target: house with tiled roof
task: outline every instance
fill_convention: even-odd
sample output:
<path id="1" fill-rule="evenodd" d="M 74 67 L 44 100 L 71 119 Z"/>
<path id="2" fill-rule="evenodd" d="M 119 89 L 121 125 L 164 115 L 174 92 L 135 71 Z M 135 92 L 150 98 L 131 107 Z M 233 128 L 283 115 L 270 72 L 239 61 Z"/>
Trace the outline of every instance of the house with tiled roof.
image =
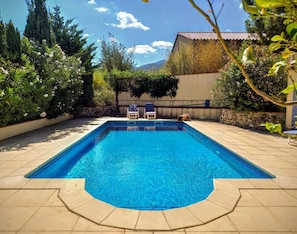
<path id="1" fill-rule="evenodd" d="M 217 34 L 213 32 L 179 32 L 176 37 L 172 51 L 170 57 L 171 61 L 175 61 L 172 72 L 175 73 L 174 70 L 176 68 L 177 74 L 183 74 L 206 73 L 217 72 L 228 62 L 228 57 L 225 52 L 222 46 L 218 40 Z M 249 40 L 256 41 L 258 37 L 254 34 L 250 34 L 245 32 L 222 32 L 221 34 L 223 38 L 227 43 L 231 50 L 236 51 L 239 49 L 243 42 Z"/>

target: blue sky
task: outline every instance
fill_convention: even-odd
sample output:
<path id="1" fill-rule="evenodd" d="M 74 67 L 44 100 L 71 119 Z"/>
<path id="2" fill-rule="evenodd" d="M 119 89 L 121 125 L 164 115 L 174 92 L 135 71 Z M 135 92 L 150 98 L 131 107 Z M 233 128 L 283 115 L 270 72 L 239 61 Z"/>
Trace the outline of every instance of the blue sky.
<path id="1" fill-rule="evenodd" d="M 74 19 L 79 26 L 79 28 L 84 30 L 84 36 L 88 38 L 89 44 L 94 42 L 97 49 L 96 60 L 100 60 L 100 39 L 109 40 L 109 33 L 113 35 L 115 40 L 121 43 L 129 50 L 134 49 L 134 58 L 137 66 L 158 61 L 167 58 L 170 52 L 178 32 L 209 32 L 213 30 L 209 25 L 191 5 L 188 0 L 152 0 L 148 3 L 145 3 L 140 0 L 114 0 L 110 1 L 104 0 L 47 0 L 46 3 L 49 10 L 53 10 L 53 7 L 57 5 L 61 7 L 61 14 L 66 19 Z M 245 31 L 245 27 L 244 22 L 247 17 L 241 6 L 241 0 L 214 0 L 215 11 L 219 11 L 220 7 L 224 3 L 223 10 L 218 19 L 221 32 L 241 32 Z M 25 0 L 0 0 L 0 16 L 6 24 L 11 19 L 15 26 L 23 33 L 25 26 L 28 13 Z M 207 11 L 209 8 L 206 0 L 196 0 L 195 2 L 202 8 Z"/>

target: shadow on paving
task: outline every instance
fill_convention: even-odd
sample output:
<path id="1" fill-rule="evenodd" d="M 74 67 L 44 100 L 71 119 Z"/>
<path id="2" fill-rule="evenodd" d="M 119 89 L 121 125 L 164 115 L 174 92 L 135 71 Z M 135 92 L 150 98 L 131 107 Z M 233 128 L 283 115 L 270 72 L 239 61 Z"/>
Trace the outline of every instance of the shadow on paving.
<path id="1" fill-rule="evenodd" d="M 9 151 L 17 151 L 25 149 L 29 145 L 42 142 L 50 142 L 62 139 L 69 135 L 73 132 L 79 132 L 77 133 L 83 132 L 88 129 L 86 125 L 93 124 L 94 118 L 76 118 L 78 119 L 73 119 L 65 121 L 60 123 L 35 130 L 22 134 L 0 141 L 0 152 Z"/>

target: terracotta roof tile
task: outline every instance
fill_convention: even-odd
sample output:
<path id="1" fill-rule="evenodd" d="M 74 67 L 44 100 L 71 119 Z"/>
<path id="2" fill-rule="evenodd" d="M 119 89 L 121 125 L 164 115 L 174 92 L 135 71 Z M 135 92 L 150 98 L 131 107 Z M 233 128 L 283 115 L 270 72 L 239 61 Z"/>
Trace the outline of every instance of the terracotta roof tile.
<path id="1" fill-rule="evenodd" d="M 216 33 L 212 32 L 179 32 L 178 35 L 179 35 L 192 40 L 217 40 L 217 36 Z M 251 34 L 244 32 L 221 32 L 221 34 L 224 40 L 245 40 L 249 39 L 253 40 L 257 40 L 257 35 L 255 34 Z"/>

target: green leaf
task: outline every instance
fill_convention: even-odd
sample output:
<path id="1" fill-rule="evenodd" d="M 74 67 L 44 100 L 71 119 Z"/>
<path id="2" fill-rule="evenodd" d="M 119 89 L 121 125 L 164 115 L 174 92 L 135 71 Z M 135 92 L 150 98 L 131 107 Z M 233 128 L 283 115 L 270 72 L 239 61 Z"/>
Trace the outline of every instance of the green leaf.
<path id="1" fill-rule="evenodd" d="M 278 49 L 282 48 L 283 45 L 278 42 L 274 42 L 276 43 L 270 43 L 269 48 L 269 50 L 273 52 L 273 51 L 280 50 Z"/>
<path id="2" fill-rule="evenodd" d="M 251 64 L 255 63 L 255 59 L 253 55 L 253 53 L 252 46 L 249 46 L 249 47 L 245 49 L 243 55 L 242 59 L 242 63 L 245 65 L 247 64 Z"/>
<path id="3" fill-rule="evenodd" d="M 267 8 L 274 8 L 283 7 L 287 6 L 287 4 L 285 0 L 256 0 L 256 4 L 260 6 L 260 7 Z"/>
<path id="4" fill-rule="evenodd" d="M 276 62 L 270 69 L 268 73 L 268 76 L 275 76 L 278 72 L 280 68 L 287 65 L 284 61 L 279 61 L 281 62 Z"/>
<path id="5" fill-rule="evenodd" d="M 289 50 L 290 49 L 286 47 L 284 51 L 282 52 L 282 56 L 285 60 L 286 59 L 295 54 L 296 54 L 296 52 Z"/>
<path id="6" fill-rule="evenodd" d="M 293 20 L 291 19 L 285 19 L 283 22 L 284 25 L 287 25 L 293 22 Z"/>
<path id="7" fill-rule="evenodd" d="M 269 122 L 264 123 L 266 124 L 261 124 L 261 126 L 265 126 L 266 129 L 271 133 L 277 133 L 283 136 L 282 129 L 282 128 L 281 124 L 277 124 Z"/>
<path id="8" fill-rule="evenodd" d="M 297 85 L 296 84 L 292 84 L 290 85 L 285 88 L 285 89 L 280 92 L 281 93 L 283 94 L 287 94 L 293 91 L 297 88 Z"/>
<path id="9" fill-rule="evenodd" d="M 271 39 L 271 41 L 275 42 L 279 42 L 283 41 L 286 42 L 287 40 L 280 35 L 274 35 Z"/>
<path id="10" fill-rule="evenodd" d="M 242 0 L 242 2 L 244 10 L 250 14 L 255 15 L 259 15 L 259 8 L 255 6 L 251 5 L 248 5 L 246 1 Z"/>
<path id="11" fill-rule="evenodd" d="M 297 32 L 297 22 L 293 22 L 293 23 L 288 24 L 286 28 L 286 30 L 292 40 L 294 38 Z"/>

